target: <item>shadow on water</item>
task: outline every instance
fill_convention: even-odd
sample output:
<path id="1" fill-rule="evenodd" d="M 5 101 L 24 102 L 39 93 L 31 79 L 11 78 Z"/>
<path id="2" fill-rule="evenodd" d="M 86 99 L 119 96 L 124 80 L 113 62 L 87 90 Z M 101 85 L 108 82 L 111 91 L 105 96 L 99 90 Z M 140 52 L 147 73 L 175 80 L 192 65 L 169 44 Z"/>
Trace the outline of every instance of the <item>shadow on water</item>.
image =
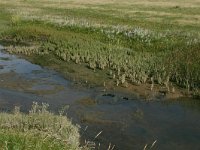
<path id="1" fill-rule="evenodd" d="M 84 89 L 63 78 L 57 73 L 33 64 L 25 60 L 1 51 L 0 54 L 0 107 L 1 111 L 11 111 L 15 105 L 21 106 L 22 111 L 27 112 L 33 101 L 50 103 L 50 109 L 55 112 L 64 106 L 68 105 L 69 107 L 67 114 L 72 119 L 73 123 L 77 123 L 81 125 L 82 142 L 85 139 L 90 140 L 94 140 L 94 137 L 101 131 L 103 131 L 101 135 L 94 141 L 101 144 L 100 149 L 106 149 L 110 143 L 116 145 L 115 149 L 122 149 L 126 150 L 139 149 L 143 149 L 145 144 L 150 144 L 157 139 L 156 147 L 155 145 L 154 149 L 170 150 L 168 149 L 186 150 L 190 149 L 195 150 L 199 150 L 200 146 L 199 142 L 200 138 L 200 101 L 196 100 L 182 99 L 183 100 L 151 101 L 151 102 L 138 99 L 130 95 L 126 95 L 112 91 L 106 93 L 99 89 Z M 87 127 L 86 132 L 84 129 Z"/>

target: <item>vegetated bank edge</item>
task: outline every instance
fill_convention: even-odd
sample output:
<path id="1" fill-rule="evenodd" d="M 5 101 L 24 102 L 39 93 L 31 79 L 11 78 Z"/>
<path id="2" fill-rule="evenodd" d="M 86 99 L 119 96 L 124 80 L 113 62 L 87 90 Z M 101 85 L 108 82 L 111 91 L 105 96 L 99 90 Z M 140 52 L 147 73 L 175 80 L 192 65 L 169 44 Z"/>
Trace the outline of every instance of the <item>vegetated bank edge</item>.
<path id="1" fill-rule="evenodd" d="M 104 32 L 96 31 L 93 29 L 73 27 L 60 27 L 49 23 L 38 21 L 21 21 L 17 22 L 11 23 L 12 28 L 1 34 L 1 42 L 5 45 L 8 52 L 16 54 L 19 54 L 34 63 L 52 68 L 62 73 L 66 78 L 79 81 L 82 81 L 82 85 L 93 86 L 100 86 L 104 88 L 104 90 L 116 90 L 137 93 L 141 96 L 147 99 L 152 99 L 156 97 L 162 97 L 175 98 L 183 96 L 193 96 L 199 98 L 199 55 L 198 53 L 199 43 L 192 42 L 188 45 L 181 46 L 179 50 L 174 50 L 173 45 L 169 46 L 167 40 L 165 42 L 158 38 L 158 43 L 148 44 L 148 38 L 136 34 L 136 30 L 132 33 L 128 33 L 128 40 L 124 31 L 118 34 L 112 33 L 114 38 L 109 38 Z M 129 41 L 137 46 L 135 51 L 130 47 L 125 49 L 123 45 Z M 186 41 L 183 41 L 174 45 L 176 48 Z M 163 51 L 162 48 L 171 47 L 170 50 Z M 165 44 L 160 44 L 161 48 L 158 48 L 159 40 Z M 154 36 L 149 33 L 148 36 Z M 147 43 L 142 40 L 146 39 Z M 138 50 L 142 48 L 142 52 Z"/>
<path id="2" fill-rule="evenodd" d="M 44 103 L 43 102 L 40 106 L 37 102 L 33 102 L 32 108 L 30 110 L 28 114 L 21 113 L 19 107 L 15 107 L 12 114 L 1 112 L 0 115 L 0 147 L 4 149 L 23 149 L 30 150 L 34 149 L 41 150 L 58 150 L 62 149 L 69 150 L 67 149 L 74 150 L 82 149 L 84 150 L 88 150 L 91 148 L 87 144 L 87 142 L 84 146 L 80 146 L 80 142 L 79 125 L 73 125 L 67 117 L 63 115 L 64 111 L 60 111 L 58 116 L 48 111 L 48 104 Z"/>

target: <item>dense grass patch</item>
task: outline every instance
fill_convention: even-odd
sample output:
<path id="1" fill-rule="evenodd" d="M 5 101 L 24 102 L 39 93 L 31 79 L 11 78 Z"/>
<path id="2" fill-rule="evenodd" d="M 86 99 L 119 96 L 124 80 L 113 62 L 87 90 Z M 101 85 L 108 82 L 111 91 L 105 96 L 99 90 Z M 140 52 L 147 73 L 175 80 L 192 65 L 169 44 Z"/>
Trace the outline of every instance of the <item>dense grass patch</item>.
<path id="1" fill-rule="evenodd" d="M 38 105 L 37 103 L 33 103 L 32 108 L 27 115 L 20 112 L 17 106 L 12 114 L 4 113 L 0 113 L 0 147 L 4 149 L 14 150 L 19 149 L 24 149 L 29 150 L 27 149 L 47 150 L 51 149 L 54 150 L 58 150 L 63 149 L 70 150 L 75 149 L 73 150 L 81 149 L 79 141 L 80 136 L 79 134 L 79 130 L 78 126 L 72 125 L 71 121 L 66 117 L 62 115 L 62 112 L 60 112 L 60 115 L 55 115 L 47 110 L 48 106 L 47 104 Z"/>

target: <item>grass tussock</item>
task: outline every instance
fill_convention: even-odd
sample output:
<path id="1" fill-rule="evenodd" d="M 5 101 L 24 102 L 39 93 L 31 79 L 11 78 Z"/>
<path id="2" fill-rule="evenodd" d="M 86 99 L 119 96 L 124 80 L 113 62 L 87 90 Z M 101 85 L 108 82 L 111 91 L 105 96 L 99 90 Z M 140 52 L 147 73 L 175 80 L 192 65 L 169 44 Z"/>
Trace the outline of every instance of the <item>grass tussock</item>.
<path id="1" fill-rule="evenodd" d="M 47 110 L 48 106 L 47 104 L 38 105 L 37 103 L 33 103 L 32 107 L 28 114 L 21 113 L 19 110 L 19 107 L 15 107 L 15 109 L 12 114 L 4 113 L 0 113 L 0 145 L 1 149 L 9 150 L 14 149 L 12 150 L 20 149 L 31 150 L 35 149 L 40 150 L 68 150 L 72 150 L 83 149 L 80 147 L 79 138 L 80 138 L 78 126 L 72 125 L 71 121 L 67 117 L 63 116 L 61 111 L 60 115 L 55 115 Z"/>

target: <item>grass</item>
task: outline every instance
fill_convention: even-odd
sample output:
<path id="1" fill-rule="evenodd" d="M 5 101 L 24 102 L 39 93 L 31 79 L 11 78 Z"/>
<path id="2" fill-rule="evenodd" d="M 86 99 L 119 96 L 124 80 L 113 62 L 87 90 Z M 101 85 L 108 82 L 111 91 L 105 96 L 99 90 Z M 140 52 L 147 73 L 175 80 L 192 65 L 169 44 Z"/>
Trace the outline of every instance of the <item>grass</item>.
<path id="1" fill-rule="evenodd" d="M 86 149 L 90 149 L 86 147 L 81 147 L 79 142 L 80 138 L 79 131 L 79 127 L 72 124 L 70 120 L 67 117 L 63 116 L 63 112 L 60 112 L 60 115 L 55 115 L 47 110 L 48 106 L 49 105 L 45 104 L 39 105 L 38 103 L 34 102 L 31 109 L 28 114 L 21 113 L 19 110 L 19 107 L 15 107 L 15 108 L 12 114 L 4 113 L 0 112 L 0 149 L 11 150 L 23 149 L 28 150 L 36 149 L 39 150 L 69 150 Z"/>
<path id="2" fill-rule="evenodd" d="M 183 2 L 179 0 L 173 1 L 165 1 L 161 0 L 153 1 L 146 0 L 142 1 L 134 0 L 126 0 L 122 2 L 117 0 L 113 1 L 88 1 L 73 1 L 67 2 L 62 0 L 58 1 L 52 0 L 34 0 L 36 1 L 28 0 L 24 1 L 14 0 L 5 1 L 1 0 L 1 24 L 2 32 L 0 36 L 1 42 L 13 46 L 8 47 L 8 51 L 15 54 L 19 53 L 34 58 L 35 63 L 40 63 L 44 65 L 43 61 L 44 57 L 49 57 L 56 61 L 58 66 L 62 66 L 61 64 L 69 64 L 73 63 L 84 66 L 92 71 L 97 72 L 103 77 L 99 80 L 100 84 L 112 80 L 113 85 L 120 86 L 150 84 L 157 84 L 161 86 L 165 86 L 168 92 L 173 90 L 175 85 L 186 89 L 189 91 L 199 91 L 200 85 L 200 55 L 199 51 L 200 45 L 200 28 L 199 23 L 200 15 L 199 2 L 195 0 L 190 1 L 186 0 Z M 66 72 L 63 67 L 59 67 L 61 72 Z M 75 72 L 80 72 L 76 66 Z M 54 66 L 54 62 L 47 61 Z M 92 77 L 95 73 L 89 73 Z"/>

